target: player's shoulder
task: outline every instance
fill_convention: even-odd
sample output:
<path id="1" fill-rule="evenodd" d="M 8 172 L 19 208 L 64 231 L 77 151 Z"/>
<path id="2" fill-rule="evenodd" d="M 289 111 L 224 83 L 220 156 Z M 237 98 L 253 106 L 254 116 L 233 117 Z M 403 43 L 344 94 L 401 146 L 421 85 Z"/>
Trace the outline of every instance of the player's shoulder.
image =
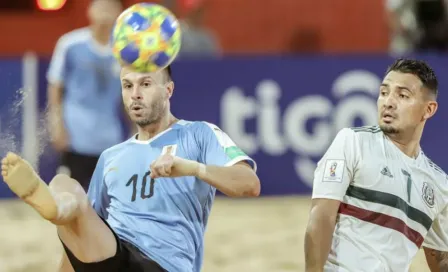
<path id="1" fill-rule="evenodd" d="M 430 171 L 431 171 L 433 175 L 435 175 L 438 179 L 439 180 L 444 181 L 444 185 L 448 186 L 448 176 L 444 170 L 430 159 L 427 155 L 422 152 L 421 153 L 421 154 L 425 163 L 426 168 Z"/>
<path id="2" fill-rule="evenodd" d="M 375 141 L 379 139 L 383 139 L 383 135 L 382 130 L 378 127 L 380 126 L 362 126 L 358 127 L 353 127 L 347 128 L 347 134 L 351 134 L 353 138 L 356 138 L 359 142 L 370 141 Z"/>
<path id="3" fill-rule="evenodd" d="M 196 142 L 199 146 L 205 142 L 217 140 L 221 145 L 234 145 L 233 141 L 230 138 L 224 131 L 215 124 L 207 121 L 185 121 L 184 119 L 183 124 L 184 133 L 181 133 L 190 141 Z"/>
<path id="4" fill-rule="evenodd" d="M 101 157 L 106 160 L 109 158 L 113 157 L 118 153 L 125 149 L 133 143 L 135 142 L 135 136 L 133 136 L 127 140 L 120 143 L 114 145 L 106 149 L 102 152 L 100 157 Z"/>
<path id="5" fill-rule="evenodd" d="M 339 130 L 337 134 L 340 137 L 349 137 L 353 138 L 377 136 L 376 135 L 381 132 L 381 129 L 377 126 L 362 126 L 360 127 L 345 127 Z"/>
<path id="6" fill-rule="evenodd" d="M 361 127 L 346 127 L 339 130 L 336 135 L 334 141 L 342 144 L 343 143 L 353 145 L 353 144 L 359 147 L 367 146 L 371 146 L 372 142 L 376 142 L 384 140 L 383 134 L 381 130 L 378 126 L 363 126 Z"/>
<path id="7" fill-rule="evenodd" d="M 79 28 L 66 33 L 59 38 L 58 43 L 59 46 L 67 49 L 74 46 L 78 44 L 81 44 L 89 40 L 91 36 L 91 33 L 89 28 L 85 27 L 86 28 Z"/>
<path id="8" fill-rule="evenodd" d="M 383 131 L 378 127 L 380 126 L 362 126 L 358 127 L 351 127 L 347 129 L 351 130 L 354 133 L 361 135 L 368 136 L 370 136 L 381 133 Z"/>
<path id="9" fill-rule="evenodd" d="M 207 132 L 217 131 L 221 131 L 221 129 L 216 125 L 212 123 L 205 121 L 197 121 L 181 120 L 177 123 L 175 128 L 188 131 L 188 132 L 192 132 L 192 133 L 201 135 L 202 133 Z"/>

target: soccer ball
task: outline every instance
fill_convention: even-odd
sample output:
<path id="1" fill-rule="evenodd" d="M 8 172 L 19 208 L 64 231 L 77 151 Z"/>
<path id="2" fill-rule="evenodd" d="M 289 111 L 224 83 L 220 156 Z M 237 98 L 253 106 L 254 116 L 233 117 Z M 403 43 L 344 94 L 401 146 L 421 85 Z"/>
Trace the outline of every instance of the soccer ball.
<path id="1" fill-rule="evenodd" d="M 117 19 L 114 26 L 112 36 L 112 47 L 114 56 L 122 66 L 130 66 L 138 72 L 153 72 L 165 68 L 173 62 L 179 52 L 181 44 L 181 32 L 178 20 L 169 10 L 162 6 L 156 4 L 144 3 L 138 3 L 125 10 Z"/>

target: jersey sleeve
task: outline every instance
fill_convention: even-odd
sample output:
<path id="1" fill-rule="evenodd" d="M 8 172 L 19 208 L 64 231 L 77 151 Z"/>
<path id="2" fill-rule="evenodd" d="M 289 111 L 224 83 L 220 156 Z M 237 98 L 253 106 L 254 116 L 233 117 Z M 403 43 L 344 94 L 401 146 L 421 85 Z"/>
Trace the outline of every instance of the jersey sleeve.
<path id="1" fill-rule="evenodd" d="M 429 248 L 441 251 L 448 251 L 448 205 L 436 218 L 427 234 L 423 243 L 423 246 Z"/>
<path id="2" fill-rule="evenodd" d="M 104 159 L 103 155 L 101 155 L 96 166 L 90 182 L 89 188 L 87 193 L 89 201 L 94 209 L 99 215 L 105 219 L 107 219 L 107 211 L 106 209 L 108 205 L 108 201 L 106 189 L 103 183 L 104 177 Z"/>
<path id="3" fill-rule="evenodd" d="M 52 84 L 63 83 L 67 68 L 67 56 L 68 46 L 66 41 L 66 37 L 62 36 L 58 41 L 55 47 L 47 73 L 47 78 L 48 82 Z"/>
<path id="4" fill-rule="evenodd" d="M 229 136 L 218 127 L 216 125 L 204 122 L 197 136 L 200 148 L 199 162 L 207 165 L 230 166 L 243 161 L 247 162 L 256 172 L 256 162 L 241 150 L 232 140 Z"/>
<path id="5" fill-rule="evenodd" d="M 333 199 L 342 201 L 348 187 L 353 178 L 356 160 L 356 140 L 355 131 L 344 127 L 336 136 L 324 155 L 318 163 L 314 174 L 312 198 L 320 198 Z"/>

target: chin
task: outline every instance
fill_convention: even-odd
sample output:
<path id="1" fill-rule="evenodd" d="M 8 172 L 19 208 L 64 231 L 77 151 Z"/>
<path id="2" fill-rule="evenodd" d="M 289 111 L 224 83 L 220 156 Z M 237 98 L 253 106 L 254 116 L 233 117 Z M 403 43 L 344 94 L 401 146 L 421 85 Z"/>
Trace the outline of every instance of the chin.
<path id="1" fill-rule="evenodd" d="M 152 123 L 147 120 L 144 119 L 140 119 L 133 122 L 137 123 L 135 124 L 141 127 L 145 127 L 151 124 Z"/>
<path id="2" fill-rule="evenodd" d="M 382 131 L 386 134 L 395 134 L 399 133 L 399 129 L 394 126 L 390 124 L 380 123 L 379 126 Z"/>
<path id="3" fill-rule="evenodd" d="M 134 121 L 137 125 L 141 127 L 145 127 L 153 124 L 157 122 L 159 120 L 156 120 L 148 118 L 136 118 Z"/>

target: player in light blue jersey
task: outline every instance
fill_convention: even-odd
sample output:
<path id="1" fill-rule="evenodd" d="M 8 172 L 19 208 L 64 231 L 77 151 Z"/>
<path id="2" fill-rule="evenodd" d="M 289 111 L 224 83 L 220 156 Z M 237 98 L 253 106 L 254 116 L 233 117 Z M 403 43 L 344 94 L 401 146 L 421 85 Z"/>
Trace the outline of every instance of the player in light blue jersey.
<path id="1" fill-rule="evenodd" d="M 49 130 L 53 148 L 60 154 L 60 165 L 58 172 L 69 173 L 71 177 L 80 182 L 87 191 L 92 175 L 101 152 L 110 147 L 123 141 L 123 127 L 120 119 L 123 115 L 120 93 L 120 66 L 113 56 L 109 42 L 112 29 L 116 18 L 122 10 L 122 6 L 119 0 L 94 0 L 89 4 L 88 13 L 90 26 L 77 29 L 65 34 L 59 39 L 55 48 L 47 74 L 48 88 Z"/>
<path id="2" fill-rule="evenodd" d="M 194 122 L 176 119 L 170 111 L 170 98 L 173 94 L 174 86 L 169 68 L 153 73 L 138 73 L 126 67 L 121 71 L 122 94 L 125 107 L 138 128 L 138 132 L 134 137 L 103 152 L 97 165 L 87 195 L 76 181 L 64 175 L 57 175 L 50 183 L 49 187 L 40 179 L 28 163 L 15 154 L 9 152 L 2 162 L 2 176 L 12 191 L 37 210 L 43 217 L 57 225 L 57 230 L 66 252 L 60 271 L 81 271 L 86 272 L 109 271 L 144 271 L 199 272 L 203 261 L 204 243 L 204 234 L 216 189 L 231 197 L 258 196 L 260 192 L 260 182 L 255 172 L 257 166 L 218 126 L 205 122 Z"/>

